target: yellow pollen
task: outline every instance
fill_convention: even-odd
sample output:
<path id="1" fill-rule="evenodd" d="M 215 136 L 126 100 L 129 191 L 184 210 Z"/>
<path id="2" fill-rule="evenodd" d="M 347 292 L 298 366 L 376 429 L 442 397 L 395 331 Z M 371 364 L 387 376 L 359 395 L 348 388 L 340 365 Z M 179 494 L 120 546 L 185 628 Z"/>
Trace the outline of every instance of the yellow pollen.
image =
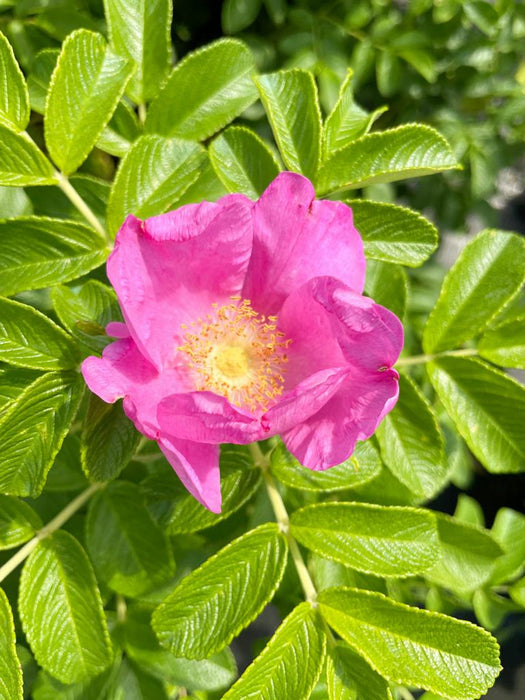
<path id="1" fill-rule="evenodd" d="M 224 396 L 233 404 L 255 411 L 267 409 L 284 390 L 284 366 L 288 360 L 286 351 L 292 340 L 286 340 L 283 333 L 277 330 L 277 320 L 276 316 L 266 317 L 254 311 L 249 300 L 233 295 L 230 303 L 219 307 L 217 303 L 212 304 L 211 313 L 204 319 L 200 318 L 190 324 L 180 324 L 184 331 L 191 327 L 191 331 L 184 334 L 184 344 L 178 348 L 192 372 L 196 390 L 208 390 Z"/>

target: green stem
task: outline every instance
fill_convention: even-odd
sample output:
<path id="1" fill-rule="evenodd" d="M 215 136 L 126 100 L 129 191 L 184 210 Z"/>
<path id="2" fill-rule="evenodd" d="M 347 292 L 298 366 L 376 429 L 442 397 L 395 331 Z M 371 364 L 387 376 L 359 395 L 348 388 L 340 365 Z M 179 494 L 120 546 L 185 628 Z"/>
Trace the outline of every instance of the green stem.
<path id="1" fill-rule="evenodd" d="M 435 354 L 425 354 L 413 356 L 412 357 L 400 358 L 395 365 L 395 367 L 405 366 L 425 363 L 441 357 L 452 356 L 475 356 L 478 354 L 477 349 L 473 348 L 465 348 L 467 349 L 453 350 Z"/>
<path id="2" fill-rule="evenodd" d="M 138 116 L 140 124 L 144 125 L 146 118 L 147 113 L 146 110 L 146 104 L 142 103 L 138 105 Z"/>
<path id="3" fill-rule="evenodd" d="M 71 184 L 66 176 L 59 172 L 55 172 L 55 176 L 57 181 L 57 185 L 71 202 L 95 230 L 110 243 L 112 242 L 106 230 L 100 223 L 97 217 Z"/>
<path id="4" fill-rule="evenodd" d="M 80 494 L 72 501 L 46 525 L 28 542 L 9 559 L 4 565 L 0 567 L 0 582 L 2 581 L 23 562 L 41 541 L 57 530 L 79 510 L 91 497 L 96 491 L 104 487 L 104 483 L 95 483 Z"/>

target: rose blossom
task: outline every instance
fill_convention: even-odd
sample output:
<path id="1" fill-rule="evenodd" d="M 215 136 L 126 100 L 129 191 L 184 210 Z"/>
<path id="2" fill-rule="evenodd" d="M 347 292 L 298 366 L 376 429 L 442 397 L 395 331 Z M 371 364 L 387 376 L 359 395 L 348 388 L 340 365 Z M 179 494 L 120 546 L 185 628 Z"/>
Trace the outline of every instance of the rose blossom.
<path id="1" fill-rule="evenodd" d="M 340 201 L 316 201 L 312 183 L 298 174 L 283 172 L 272 182 L 256 203 L 241 194 L 227 195 L 215 203 L 190 204 L 143 222 L 129 215 L 119 232 L 106 271 L 119 299 L 125 322 L 108 324 L 107 333 L 119 339 L 105 348 L 102 358 L 88 357 L 81 368 L 89 388 L 107 403 L 122 398 L 124 410 L 140 432 L 157 443 L 188 490 L 211 511 L 220 512 L 219 443 L 245 444 L 279 434 L 290 451 L 304 466 L 318 471 L 343 462 L 352 454 L 357 440 L 367 439 L 398 400 L 398 374 L 392 367 L 401 351 L 403 334 L 401 323 L 394 314 L 362 295 L 366 268 L 362 240 L 353 225 L 352 210 Z"/>

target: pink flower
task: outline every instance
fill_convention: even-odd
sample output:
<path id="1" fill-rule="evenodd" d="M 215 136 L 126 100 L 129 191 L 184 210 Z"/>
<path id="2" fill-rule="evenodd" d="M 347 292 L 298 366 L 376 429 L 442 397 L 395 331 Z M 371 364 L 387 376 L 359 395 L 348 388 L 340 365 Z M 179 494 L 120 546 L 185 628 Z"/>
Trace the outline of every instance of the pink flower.
<path id="1" fill-rule="evenodd" d="M 156 441 L 187 489 L 210 510 L 220 512 L 219 443 L 248 443 L 279 434 L 293 455 L 305 466 L 318 471 L 343 462 L 353 452 L 356 441 L 368 438 L 398 399 L 398 373 L 392 368 L 402 348 L 403 330 L 397 317 L 362 294 L 366 266 L 361 238 L 353 225 L 351 208 L 338 201 L 316 201 L 312 184 L 301 175 L 285 172 L 276 178 L 256 203 L 239 194 L 225 196 L 216 203 L 192 204 L 142 222 L 130 215 L 118 233 L 114 250 L 107 262 L 107 272 L 119 298 L 126 324 L 110 323 L 106 332 L 117 339 L 105 349 L 102 358 L 88 357 L 81 368 L 89 388 L 107 403 L 122 397 L 125 412 L 143 434 Z"/>

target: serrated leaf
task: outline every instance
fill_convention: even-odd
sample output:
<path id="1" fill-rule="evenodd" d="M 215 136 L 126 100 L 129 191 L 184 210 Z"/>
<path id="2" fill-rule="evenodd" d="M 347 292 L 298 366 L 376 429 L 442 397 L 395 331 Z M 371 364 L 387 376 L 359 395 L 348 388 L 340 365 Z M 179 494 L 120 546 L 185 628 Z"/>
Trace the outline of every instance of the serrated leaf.
<path id="1" fill-rule="evenodd" d="M 35 57 L 32 63 L 27 82 L 31 109 L 41 114 L 44 114 L 47 94 L 50 80 L 60 53 L 59 49 L 42 49 Z"/>
<path id="2" fill-rule="evenodd" d="M 398 265 L 377 260 L 369 260 L 366 267 L 365 294 L 374 299 L 375 302 L 387 308 L 402 319 L 404 316 L 408 291 L 408 279 L 405 271 Z"/>
<path id="3" fill-rule="evenodd" d="M 260 470 L 251 468 L 253 461 L 243 447 L 231 445 L 221 446 L 220 463 L 222 504 L 220 513 L 213 513 L 199 503 L 186 489 L 164 462 L 161 471 L 146 478 L 141 485 L 150 510 L 164 531 L 171 535 L 194 532 L 213 526 L 241 508 L 254 493 L 260 484 L 261 478 Z"/>
<path id="4" fill-rule="evenodd" d="M 22 291 L 37 289 L 74 279 L 101 265 L 106 259 L 106 246 L 104 240 L 94 231 L 86 226 L 75 222 L 39 217 L 29 217 L 10 221 L 0 221 L 0 295 L 9 296 Z"/>
<path id="5" fill-rule="evenodd" d="M 305 602 L 297 606 L 282 623 L 262 652 L 224 696 L 222 700 L 245 700 L 251 697 L 263 697 L 267 700 L 280 700 L 287 698 L 298 700 L 307 700 L 319 677 L 324 664 L 326 642 L 324 631 L 315 611 L 310 604 Z"/>
<path id="6" fill-rule="evenodd" d="M 415 608 L 396 602 L 379 593 L 342 588 L 323 591 L 319 596 L 319 608 L 327 623 L 382 676 L 391 682 L 430 690 L 453 700 L 469 700 L 480 697 L 492 685 L 500 670 L 497 642 L 488 632 L 470 623 L 453 619 L 441 614 Z"/>
<path id="7" fill-rule="evenodd" d="M 7 597 L 2 589 L 0 589 L 0 700 L 22 700 L 23 696 L 23 684 L 22 673 L 16 650 L 15 628 L 12 614 Z"/>
<path id="8" fill-rule="evenodd" d="M 136 104 L 146 103 L 155 97 L 167 76 L 171 58 L 171 38 L 170 34 L 172 14 L 172 3 L 168 0 L 109 0 L 104 0 L 104 6 L 111 44 L 118 54 L 133 61 L 136 70 L 129 83 L 126 92 Z"/>
<path id="9" fill-rule="evenodd" d="M 509 508 L 499 508 L 491 532 L 494 538 L 502 548 L 505 553 L 496 562 L 490 579 L 492 584 L 497 584 L 506 582 L 521 575 L 525 567 L 525 515 Z"/>
<path id="10" fill-rule="evenodd" d="M 414 382 L 402 373 L 399 380 L 400 386 L 399 398 L 394 410 L 385 417 L 377 432 L 383 459 L 395 476 L 416 495 L 420 497 L 431 498 L 442 488 L 448 478 L 448 468 L 444 450 L 444 440 L 436 419 L 428 402 Z"/>
<path id="11" fill-rule="evenodd" d="M 326 155 L 346 146 L 367 133 L 378 117 L 386 111 L 388 107 L 380 107 L 370 114 L 365 110 L 355 103 L 352 83 L 353 71 L 349 71 L 341 86 L 337 101 L 326 120 L 323 131 L 324 151 Z"/>
<path id="12" fill-rule="evenodd" d="M 301 69 L 292 69 L 259 76 L 255 80 L 275 138 L 284 162 L 290 170 L 301 173 L 312 180 L 315 179 L 319 163 L 321 132 L 321 117 L 316 84 L 311 72 Z"/>
<path id="13" fill-rule="evenodd" d="M 164 583 L 173 575 L 174 563 L 168 541 L 160 529 L 154 523 L 146 508 L 139 490 L 134 484 L 121 481 L 109 484 L 105 489 L 94 496 L 89 507 L 86 528 L 86 544 L 95 569 L 100 578 L 113 590 L 124 595 L 135 597 L 154 587 Z"/>
<path id="14" fill-rule="evenodd" d="M 209 150 L 210 160 L 218 177 L 229 192 L 240 192 L 253 199 L 257 199 L 279 172 L 280 168 L 268 146 L 252 131 L 243 127 L 233 127 L 227 129 L 211 143 Z"/>
<path id="15" fill-rule="evenodd" d="M 6 299 L 0 298 L 0 360 L 7 363 L 29 368 L 45 370 L 72 369 L 77 368 L 80 358 L 78 349 L 68 334 L 44 315 L 27 305 Z"/>
<path id="16" fill-rule="evenodd" d="M 432 512 L 406 507 L 390 507 L 352 503 L 325 503 L 308 506 L 293 513 L 290 520 L 292 536 L 311 551 L 363 572 L 383 577 L 406 577 L 429 569 L 437 560 L 440 552 L 436 523 Z"/>
<path id="17" fill-rule="evenodd" d="M 233 541 L 184 578 L 175 589 L 154 612 L 152 620 L 153 628 L 161 643 L 175 655 L 190 658 L 205 658 L 225 647 L 236 635 L 254 619 L 272 598 L 282 578 L 286 561 L 287 541 L 274 523 L 260 526 Z"/>
<path id="18" fill-rule="evenodd" d="M 118 172 L 112 187 L 108 205 L 107 221 L 110 232 L 115 234 L 129 213 L 141 218 L 160 214 L 171 208 L 197 178 L 206 158 L 205 150 L 196 143 L 176 138 L 169 139 L 155 135 L 144 135 L 137 140 L 121 162 Z"/>
<path id="19" fill-rule="evenodd" d="M 377 700 L 392 700 L 392 695 L 386 680 L 379 675 L 372 667 L 354 651 L 342 642 L 338 642 L 335 646 L 330 649 L 327 655 L 327 668 L 326 672 L 328 700 L 366 700 L 370 698 Z"/>
<path id="20" fill-rule="evenodd" d="M 429 221 L 416 212 L 393 204 L 366 200 L 347 200 L 346 203 L 352 208 L 355 225 L 362 237 L 366 256 L 373 259 L 415 267 L 419 266 L 428 259 L 438 246 L 438 235 L 436 227 Z"/>
<path id="21" fill-rule="evenodd" d="M 288 452 L 283 444 L 279 443 L 270 455 L 272 473 L 280 482 L 289 487 L 309 491 L 320 491 L 329 492 L 350 489 L 373 479 L 381 471 L 381 461 L 378 453 L 371 443 L 366 442 L 358 444 L 352 456 L 342 464 L 333 467 L 324 471 L 315 471 L 304 467 Z"/>
<path id="22" fill-rule="evenodd" d="M 371 184 L 392 182 L 408 178 L 433 174 L 456 167 L 457 163 L 448 143 L 437 131 L 425 125 L 417 124 L 408 124 L 390 130 L 366 135 L 334 153 L 323 163 L 318 175 L 317 192 L 321 195 L 342 190 L 360 188 Z"/>
<path id="23" fill-rule="evenodd" d="M 427 364 L 427 371 L 443 405 L 454 421 L 458 430 L 474 454 L 491 473 L 508 473 L 524 471 L 525 466 L 525 432 L 523 428 L 523 415 L 525 415 L 525 388 L 507 375 L 486 365 L 477 359 L 457 357 L 442 357 Z"/>
<path id="24" fill-rule="evenodd" d="M 42 527 L 42 521 L 35 511 L 25 502 L 17 499 L 13 497 L 0 494 L 0 550 L 9 549 L 24 543 L 33 537 L 37 531 Z"/>
<path id="25" fill-rule="evenodd" d="M 163 135 L 168 137 L 175 136 L 195 140 L 204 140 L 218 131 L 231 121 L 257 99 L 257 92 L 251 78 L 255 71 L 253 56 L 244 43 L 233 39 L 220 39 L 189 54 L 176 66 L 158 95 L 150 105 L 145 125 L 146 131 Z"/>
<path id="26" fill-rule="evenodd" d="M 0 185 L 13 186 L 40 185 L 54 184 L 56 181 L 51 163 L 26 133 L 16 133 L 0 123 Z"/>
<path id="27" fill-rule="evenodd" d="M 75 415 L 83 390 L 83 382 L 77 373 L 47 373 L 36 380 L 11 404 L 0 422 L 0 433 L 2 444 L 0 455 L 0 492 L 11 495 L 37 497 L 43 489 L 47 474 Z"/>
<path id="28" fill-rule="evenodd" d="M 16 131 L 24 130 L 29 120 L 29 104 L 28 93 L 24 77 L 16 60 L 12 47 L 4 34 L 0 32 L 0 84 L 2 88 L 0 92 L 0 121 Z"/>
<path id="29" fill-rule="evenodd" d="M 426 324 L 423 336 L 423 346 L 426 353 L 433 353 L 452 348 L 456 348 L 482 331 L 490 321 L 521 288 L 525 280 L 525 242 L 518 236 L 510 233 L 494 230 L 488 230 L 481 233 L 467 245 L 456 262 L 445 277 L 439 298 Z"/>
<path id="30" fill-rule="evenodd" d="M 61 53 L 52 75 L 47 97 L 44 121 L 44 130 L 47 147 L 53 160 L 66 175 L 76 171 L 92 149 L 104 127 L 109 122 L 133 70 L 131 62 L 113 53 L 107 46 L 102 36 L 88 30 L 80 29 L 70 34 L 63 43 Z"/>
<path id="31" fill-rule="evenodd" d="M 99 592 L 93 571 L 86 554 L 76 539 L 65 531 L 59 531 L 40 542 L 23 567 L 20 585 L 19 610 L 24 631 L 39 665 L 63 683 L 73 683 L 101 673 L 112 662 L 112 650 Z"/>
<path id="32" fill-rule="evenodd" d="M 424 573 L 425 577 L 437 584 L 461 593 L 469 593 L 484 585 L 489 578 L 494 568 L 495 561 L 504 552 L 489 532 L 480 527 L 464 523 L 452 517 L 440 513 L 436 513 L 439 536 L 441 547 L 441 557 L 432 569 Z"/>
<path id="33" fill-rule="evenodd" d="M 503 323 L 493 328 L 488 329 L 481 338 L 477 348 L 480 356 L 494 363 L 504 367 L 525 369 L 525 315 L 523 315 Z"/>
<path id="34" fill-rule="evenodd" d="M 37 372 L 21 368 L 7 367 L 0 367 L 0 410 L 5 411 L 8 405 L 18 398 L 20 395 L 38 376 Z"/>

